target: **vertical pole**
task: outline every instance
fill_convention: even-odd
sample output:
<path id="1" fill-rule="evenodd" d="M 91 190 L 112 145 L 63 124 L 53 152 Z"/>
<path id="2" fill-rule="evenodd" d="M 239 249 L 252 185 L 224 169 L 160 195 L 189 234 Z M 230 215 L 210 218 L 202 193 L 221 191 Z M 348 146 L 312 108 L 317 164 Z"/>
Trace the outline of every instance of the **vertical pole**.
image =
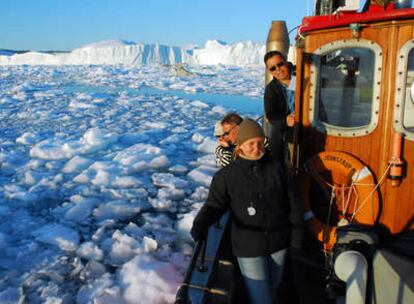
<path id="1" fill-rule="evenodd" d="M 199 261 L 199 265 L 197 267 L 198 271 L 203 272 L 207 271 L 207 267 L 205 266 L 205 262 L 206 246 L 207 240 L 202 240 L 201 246 L 201 255 Z"/>
<path id="2" fill-rule="evenodd" d="M 287 29 L 286 22 L 284 21 L 272 21 L 271 27 L 269 31 L 266 43 L 266 53 L 275 50 L 279 51 L 284 54 L 286 59 L 289 51 L 289 37 Z M 272 130 L 271 125 L 264 114 L 263 125 L 265 134 L 268 138 L 272 138 Z M 268 72 L 266 68 L 265 73 L 265 86 L 272 80 L 272 76 L 269 71 Z"/>

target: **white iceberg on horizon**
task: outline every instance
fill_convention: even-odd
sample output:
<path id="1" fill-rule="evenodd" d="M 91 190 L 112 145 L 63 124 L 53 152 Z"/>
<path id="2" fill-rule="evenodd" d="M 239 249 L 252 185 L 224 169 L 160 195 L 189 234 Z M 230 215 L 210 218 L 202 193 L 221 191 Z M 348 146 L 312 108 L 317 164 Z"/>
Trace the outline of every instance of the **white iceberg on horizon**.
<path id="1" fill-rule="evenodd" d="M 208 40 L 205 44 L 204 48 L 200 48 L 194 45 L 188 45 L 184 47 L 161 45 L 163 44 L 148 44 L 119 39 L 94 42 L 75 49 L 69 52 L 40 52 L 36 51 L 22 52 L 0 52 L 0 65 L 21 65 L 25 64 L 32 65 L 114 65 L 118 64 L 127 65 L 160 64 L 172 64 L 184 63 L 200 65 L 216 65 L 220 64 L 227 65 L 243 66 L 250 65 L 261 65 L 263 56 L 265 52 L 265 45 L 249 41 L 241 42 L 233 44 L 228 44 L 219 40 Z"/>

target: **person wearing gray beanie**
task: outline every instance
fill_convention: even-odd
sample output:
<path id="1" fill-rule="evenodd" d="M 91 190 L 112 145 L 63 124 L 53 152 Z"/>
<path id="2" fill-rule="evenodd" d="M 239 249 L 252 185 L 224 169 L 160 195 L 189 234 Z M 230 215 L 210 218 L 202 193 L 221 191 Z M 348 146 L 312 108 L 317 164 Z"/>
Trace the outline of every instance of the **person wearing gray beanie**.
<path id="1" fill-rule="evenodd" d="M 239 126 L 239 131 L 237 135 L 236 142 L 238 145 L 242 145 L 246 140 L 256 137 L 263 137 L 264 139 L 264 132 L 262 128 L 256 121 L 249 118 L 246 118 Z"/>
<path id="2" fill-rule="evenodd" d="M 251 119 L 247 118 L 240 124 L 236 140 L 237 147 L 235 152 L 236 156 L 250 160 L 258 160 L 263 156 L 265 151 L 264 146 L 264 142 L 265 136 L 262 127 L 255 121 Z"/>
<path id="3" fill-rule="evenodd" d="M 289 196 L 287 188 L 292 187 L 280 158 L 274 156 L 264 149 L 264 136 L 262 128 L 256 121 L 247 118 L 240 124 L 236 140 L 236 158 L 227 166 L 216 172 L 211 183 L 207 200 L 195 218 L 190 232 L 195 242 L 206 238 L 209 227 L 215 223 L 228 211 L 230 211 L 232 251 L 238 262 L 249 297 L 251 303 L 270 304 L 276 301 L 274 297 L 281 275 L 288 247 L 300 248 L 303 238 L 303 221 L 301 205 L 298 200 Z"/>

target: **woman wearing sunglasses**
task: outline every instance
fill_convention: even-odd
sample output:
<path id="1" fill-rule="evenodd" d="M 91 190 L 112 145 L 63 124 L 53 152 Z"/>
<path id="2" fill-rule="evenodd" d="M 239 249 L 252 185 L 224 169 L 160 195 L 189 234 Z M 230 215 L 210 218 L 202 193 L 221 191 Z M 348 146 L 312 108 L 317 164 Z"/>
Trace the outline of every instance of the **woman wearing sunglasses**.
<path id="1" fill-rule="evenodd" d="M 221 167 L 224 167 L 228 165 L 233 161 L 235 145 L 236 138 L 238 130 L 240 124 L 243 120 L 242 117 L 235 113 L 229 113 L 222 119 L 220 123 L 222 131 L 219 135 L 216 135 L 218 144 L 215 150 L 215 157 L 217 165 Z"/>
<path id="2" fill-rule="evenodd" d="M 267 69 L 273 77 L 272 81 L 265 87 L 264 104 L 265 115 L 273 127 L 271 142 L 273 152 L 277 155 L 286 159 L 288 159 L 288 155 L 284 155 L 284 151 L 286 151 L 286 143 L 289 139 L 289 127 L 293 127 L 294 123 L 294 106 L 296 79 L 293 75 L 293 68 L 287 61 L 285 56 L 280 51 L 269 51 L 264 57 L 264 61 Z"/>

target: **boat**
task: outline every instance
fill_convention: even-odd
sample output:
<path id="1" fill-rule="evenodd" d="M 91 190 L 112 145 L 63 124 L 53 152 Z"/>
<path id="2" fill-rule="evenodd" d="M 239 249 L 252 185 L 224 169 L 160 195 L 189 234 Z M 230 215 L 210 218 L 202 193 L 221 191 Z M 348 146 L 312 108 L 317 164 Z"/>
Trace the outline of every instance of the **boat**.
<path id="1" fill-rule="evenodd" d="M 295 123 L 291 147 L 292 171 L 296 176 L 306 224 L 306 236 L 303 252 L 290 256 L 280 293 L 283 303 L 362 303 L 414 303 L 414 9 L 410 0 L 367 0 L 360 11 L 358 1 L 317 0 L 314 16 L 305 16 L 297 30 L 294 52 L 296 72 Z M 229 247 L 227 217 L 218 226 L 210 229 L 206 244 L 198 244 L 184 282 L 177 294 L 176 303 L 247 303 L 239 270 Z M 278 50 L 286 54 L 289 47 L 287 32 L 280 20 L 272 23 L 267 42 L 267 51 Z M 271 137 L 272 127 L 264 116 L 264 129 Z"/>

